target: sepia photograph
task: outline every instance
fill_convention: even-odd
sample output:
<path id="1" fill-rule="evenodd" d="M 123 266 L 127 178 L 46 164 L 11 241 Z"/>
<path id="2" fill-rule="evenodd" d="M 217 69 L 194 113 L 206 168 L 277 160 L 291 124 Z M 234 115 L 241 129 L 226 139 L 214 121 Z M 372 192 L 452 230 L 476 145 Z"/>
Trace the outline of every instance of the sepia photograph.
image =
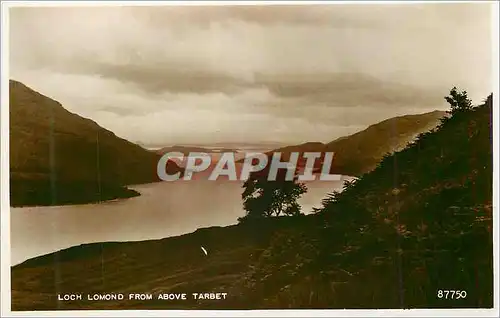
<path id="1" fill-rule="evenodd" d="M 14 314 L 66 311 L 69 316 L 95 310 L 195 311 L 306 310 L 340 310 L 475 309 L 469 313 L 498 314 L 498 209 L 494 155 L 497 150 L 498 5 L 496 1 L 446 2 L 236 2 L 43 2 L 2 2 L 2 309 Z"/>

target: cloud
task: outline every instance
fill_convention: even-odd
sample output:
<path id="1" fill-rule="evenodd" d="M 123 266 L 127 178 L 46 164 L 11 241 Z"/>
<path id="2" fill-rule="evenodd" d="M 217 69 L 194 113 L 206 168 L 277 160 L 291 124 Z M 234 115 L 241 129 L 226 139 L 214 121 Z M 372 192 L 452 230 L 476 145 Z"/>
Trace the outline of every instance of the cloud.
<path id="1" fill-rule="evenodd" d="M 67 109 L 91 118 L 116 133 L 133 141 L 174 143 L 203 140 L 224 141 L 241 137 L 241 141 L 267 140 L 330 140 L 379 120 L 401 114 L 445 108 L 443 97 L 453 85 L 466 89 L 476 101 L 491 91 L 491 55 L 490 4 L 456 4 L 257 6 L 200 6 L 13 8 L 10 12 L 10 76 L 63 103 Z"/>

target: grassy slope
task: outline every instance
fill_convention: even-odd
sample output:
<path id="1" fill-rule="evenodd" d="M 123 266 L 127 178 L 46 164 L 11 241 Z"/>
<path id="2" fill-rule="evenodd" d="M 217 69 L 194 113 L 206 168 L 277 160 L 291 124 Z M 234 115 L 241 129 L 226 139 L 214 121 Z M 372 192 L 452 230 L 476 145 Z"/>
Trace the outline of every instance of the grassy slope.
<path id="1" fill-rule="evenodd" d="M 235 289 L 241 280 L 268 246 L 273 235 L 277 231 L 296 226 L 295 220 L 279 219 L 269 219 L 264 224 L 206 228 L 193 233 L 171 238 L 141 242 L 89 244 L 74 247 L 51 254 L 29 260 L 12 268 L 12 310 L 26 310 L 81 309 L 112 308 L 116 309 L 207 308 L 218 305 L 224 308 L 241 305 Z M 132 293 L 163 293 L 176 292 L 183 293 L 228 291 L 229 295 L 227 300 L 218 304 L 212 301 L 197 302 L 193 301 L 154 301 L 142 302 L 138 301 L 114 302 L 57 302 L 57 293 L 97 293 L 101 292 Z M 202 252 L 201 245 L 208 249 L 208 257 Z"/>
<path id="2" fill-rule="evenodd" d="M 159 181 L 156 172 L 156 165 L 160 156 L 116 136 L 89 119 L 83 118 L 64 109 L 61 104 L 29 88 L 21 83 L 10 80 L 10 154 L 11 206 L 28 205 L 44 205 L 92 202 L 120 197 L 128 197 L 138 195 L 135 191 L 124 188 L 123 185 Z"/>
<path id="3" fill-rule="evenodd" d="M 491 201 L 492 196 L 491 101 L 469 113 L 452 118 L 436 131 L 420 136 L 419 140 L 396 154 L 385 158 L 376 169 L 345 189 L 335 200 L 325 200 L 323 209 L 314 215 L 295 218 L 284 218 L 223 228 L 213 228 L 174 238 L 134 243 L 106 243 L 77 247 L 28 261 L 12 268 L 13 310 L 72 308 L 186 308 L 367 308 L 432 307 L 492 307 L 492 228 Z M 231 295 L 226 302 L 130 302 L 56 303 L 56 292 L 72 292 L 93 293 L 101 290 L 108 292 L 178 292 L 223 291 Z M 443 300 L 436 296 L 438 289 L 466 290 L 467 298 L 459 300 Z M 200 244 L 210 250 L 207 257 L 200 251 Z"/>

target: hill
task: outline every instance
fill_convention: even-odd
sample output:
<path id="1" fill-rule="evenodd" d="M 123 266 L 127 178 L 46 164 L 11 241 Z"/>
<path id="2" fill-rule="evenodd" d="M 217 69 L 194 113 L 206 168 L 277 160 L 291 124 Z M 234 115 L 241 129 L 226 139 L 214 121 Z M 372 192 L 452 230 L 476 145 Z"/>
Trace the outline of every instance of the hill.
<path id="1" fill-rule="evenodd" d="M 334 158 L 330 172 L 336 174 L 355 176 L 359 176 L 374 169 L 385 154 L 400 150 L 415 138 L 419 133 L 427 131 L 437 126 L 440 120 L 446 113 L 442 111 L 435 111 L 427 113 L 414 115 L 408 115 L 391 118 L 370 126 L 364 130 L 348 136 L 341 137 L 335 140 L 325 144 L 320 142 L 309 142 L 302 144 L 283 147 L 267 152 L 270 156 L 275 152 L 282 152 L 282 160 L 288 160 L 291 152 L 335 152 Z"/>
<path id="2" fill-rule="evenodd" d="M 67 111 L 60 103 L 45 96 L 16 81 L 11 80 L 9 85 L 10 95 L 10 181 L 12 206 L 69 204 L 95 202 L 103 200 L 134 196 L 139 194 L 123 186 L 126 185 L 159 181 L 156 172 L 156 166 L 160 156 L 150 152 L 137 145 L 118 137 L 112 132 L 101 127 L 93 121 Z M 173 171 L 178 169 L 172 161 L 168 166 Z"/>
<path id="3" fill-rule="evenodd" d="M 12 310 L 57 309 L 195 309 L 386 308 L 491 308 L 493 304 L 492 171 L 492 96 L 481 105 L 443 120 L 438 127 L 419 136 L 402 150 L 384 157 L 374 170 L 345 185 L 344 191 L 332 194 L 323 201 L 323 206 L 313 215 L 267 219 L 228 227 L 203 229 L 183 236 L 151 241 L 123 243 L 99 243 L 75 247 L 27 261 L 12 268 Z M 123 293 L 195 293 L 206 292 L 227 292 L 228 299 L 216 301 L 145 301 L 57 302 L 57 293 L 78 293 L 89 294 L 106 292 Z M 208 255 L 201 253 L 200 246 L 207 247 Z"/>
<path id="4" fill-rule="evenodd" d="M 492 95 L 482 105 L 442 120 L 438 127 L 419 136 L 402 150 L 384 157 L 374 170 L 362 176 L 356 181 L 346 183 L 341 193 L 333 193 L 323 201 L 323 207 L 317 210 L 318 225 L 313 232 L 310 228 L 297 226 L 285 233 L 281 233 L 266 251 L 267 255 L 253 270 L 250 281 L 251 291 L 244 291 L 243 295 L 254 295 L 259 307 L 278 308 L 292 304 L 296 308 L 312 307 L 357 308 L 445 308 L 468 307 L 492 308 L 493 304 L 492 169 Z M 450 286 L 467 296 L 458 299 L 443 296 Z"/>
<path id="5" fill-rule="evenodd" d="M 441 118 L 446 115 L 444 111 L 434 111 L 428 113 L 413 115 L 408 115 L 391 118 L 370 126 L 364 130 L 349 136 L 343 137 L 326 144 L 326 151 L 335 153 L 335 158 L 332 166 L 333 172 L 348 175 L 358 176 L 373 170 L 384 155 L 390 153 L 401 150 L 419 134 L 427 131 L 437 126 Z"/>

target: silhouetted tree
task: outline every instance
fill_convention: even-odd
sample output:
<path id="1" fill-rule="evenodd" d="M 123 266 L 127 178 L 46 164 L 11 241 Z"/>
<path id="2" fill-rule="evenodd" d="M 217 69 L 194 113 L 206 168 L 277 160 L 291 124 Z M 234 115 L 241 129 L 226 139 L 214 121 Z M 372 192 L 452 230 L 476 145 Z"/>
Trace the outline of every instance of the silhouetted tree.
<path id="1" fill-rule="evenodd" d="M 301 208 L 297 201 L 301 195 L 307 192 L 307 188 L 304 183 L 299 183 L 296 178 L 290 181 L 279 178 L 275 181 L 270 181 L 263 175 L 254 174 L 243 185 L 244 190 L 242 194 L 243 203 L 246 215 L 238 220 L 241 221 L 282 215 L 295 216 L 301 214 Z"/>
<path id="2" fill-rule="evenodd" d="M 457 113 L 467 111 L 473 109 L 472 101 L 469 99 L 466 91 L 463 91 L 459 92 L 456 87 L 453 87 L 450 92 L 450 95 L 445 97 L 445 99 L 451 106 L 451 107 L 450 111 L 448 111 L 449 114 L 454 115 Z"/>

